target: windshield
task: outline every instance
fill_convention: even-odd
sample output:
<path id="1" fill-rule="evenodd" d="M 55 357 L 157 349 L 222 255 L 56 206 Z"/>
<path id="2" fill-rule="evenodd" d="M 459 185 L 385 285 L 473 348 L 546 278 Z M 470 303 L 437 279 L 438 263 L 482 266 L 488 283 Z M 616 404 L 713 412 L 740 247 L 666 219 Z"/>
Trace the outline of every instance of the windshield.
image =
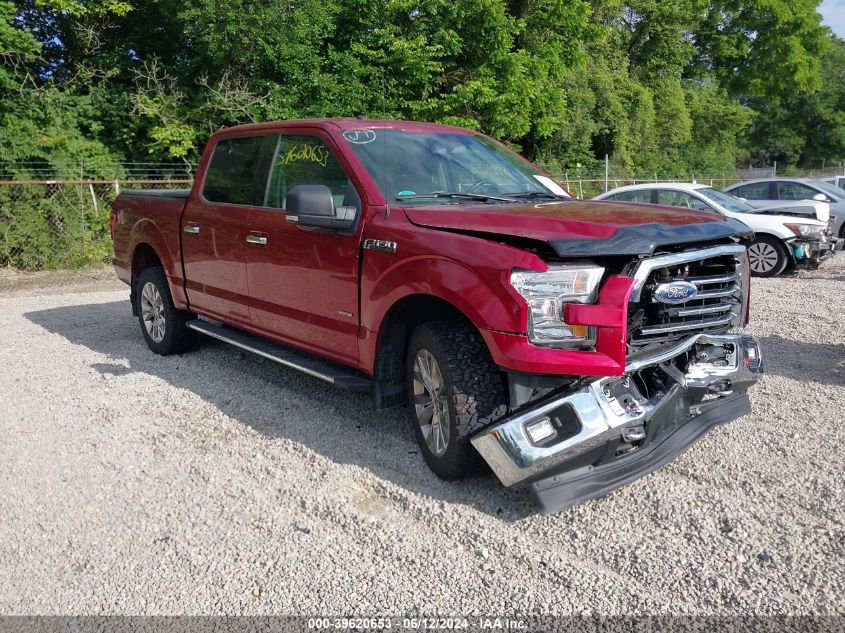
<path id="1" fill-rule="evenodd" d="M 424 194 L 449 193 L 454 195 L 437 197 L 438 202 L 444 204 L 479 201 L 490 195 L 493 201 L 511 202 L 500 198 L 569 197 L 563 188 L 550 178 L 542 174 L 528 162 L 491 139 L 479 135 L 445 132 L 413 132 L 385 129 L 346 130 L 343 135 L 389 203 L 399 200 L 406 204 L 430 203 L 436 198 Z"/>
<path id="2" fill-rule="evenodd" d="M 845 191 L 841 188 L 831 184 L 822 181 L 818 181 L 813 184 L 828 194 L 834 197 L 839 201 L 845 200 Z"/>
<path id="3" fill-rule="evenodd" d="M 720 205 L 730 212 L 744 213 L 753 211 L 753 207 L 740 199 L 730 194 L 711 188 L 703 188 L 696 191 L 700 194 L 712 201 Z"/>

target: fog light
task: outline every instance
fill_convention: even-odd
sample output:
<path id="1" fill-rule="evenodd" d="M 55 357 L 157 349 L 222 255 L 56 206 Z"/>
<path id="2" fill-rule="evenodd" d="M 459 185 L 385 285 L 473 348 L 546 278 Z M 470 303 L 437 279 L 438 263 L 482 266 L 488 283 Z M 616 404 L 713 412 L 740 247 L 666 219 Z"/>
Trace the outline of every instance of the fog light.
<path id="1" fill-rule="evenodd" d="M 545 417 L 525 425 L 525 430 L 530 440 L 534 444 L 539 444 L 555 436 L 556 435 L 556 431 L 549 417 Z"/>

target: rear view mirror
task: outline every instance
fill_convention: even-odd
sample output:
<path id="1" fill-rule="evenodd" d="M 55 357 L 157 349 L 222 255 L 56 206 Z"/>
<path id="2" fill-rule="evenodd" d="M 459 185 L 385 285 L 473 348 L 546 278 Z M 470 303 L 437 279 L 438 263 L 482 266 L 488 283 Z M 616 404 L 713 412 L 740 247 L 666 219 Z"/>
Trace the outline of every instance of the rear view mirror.
<path id="1" fill-rule="evenodd" d="M 327 228 L 346 230 L 352 228 L 355 222 L 357 208 L 348 206 L 335 207 L 334 198 L 330 189 L 324 185 L 297 185 L 290 190 L 286 196 L 285 207 L 287 221 L 304 226 Z"/>
<path id="2" fill-rule="evenodd" d="M 811 198 L 815 201 L 824 202 L 829 202 L 829 198 L 823 193 L 817 193 Z"/>

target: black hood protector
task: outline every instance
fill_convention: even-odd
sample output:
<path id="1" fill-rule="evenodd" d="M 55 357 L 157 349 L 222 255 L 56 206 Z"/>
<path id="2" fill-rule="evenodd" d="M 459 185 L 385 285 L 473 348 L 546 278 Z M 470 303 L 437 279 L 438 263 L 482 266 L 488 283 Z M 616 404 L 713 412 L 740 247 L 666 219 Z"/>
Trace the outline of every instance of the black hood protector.
<path id="1" fill-rule="evenodd" d="M 728 238 L 753 239 L 753 233 L 750 228 L 740 221 L 730 218 L 725 218 L 716 222 L 676 225 L 657 223 L 620 227 L 612 237 L 605 239 L 557 239 L 549 240 L 549 244 L 560 257 L 582 257 L 628 255 L 652 255 L 657 248 L 704 242 Z"/>

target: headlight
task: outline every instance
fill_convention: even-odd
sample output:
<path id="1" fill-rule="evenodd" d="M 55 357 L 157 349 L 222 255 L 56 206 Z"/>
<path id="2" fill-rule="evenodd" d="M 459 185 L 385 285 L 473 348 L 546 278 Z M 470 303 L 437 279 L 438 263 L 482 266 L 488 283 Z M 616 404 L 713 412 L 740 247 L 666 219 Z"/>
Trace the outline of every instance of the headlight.
<path id="1" fill-rule="evenodd" d="M 529 339 L 537 345 L 576 347 L 595 340 L 595 329 L 584 326 L 568 325 L 563 321 L 563 305 L 567 303 L 591 303 L 596 300 L 598 288 L 604 273 L 604 268 L 590 265 L 551 265 L 547 272 L 513 270 L 509 282 L 526 300 L 530 309 L 528 328 Z"/>
<path id="2" fill-rule="evenodd" d="M 785 226 L 791 230 L 796 236 L 811 237 L 822 237 L 824 233 L 824 226 L 820 226 L 807 224 L 786 224 Z"/>

